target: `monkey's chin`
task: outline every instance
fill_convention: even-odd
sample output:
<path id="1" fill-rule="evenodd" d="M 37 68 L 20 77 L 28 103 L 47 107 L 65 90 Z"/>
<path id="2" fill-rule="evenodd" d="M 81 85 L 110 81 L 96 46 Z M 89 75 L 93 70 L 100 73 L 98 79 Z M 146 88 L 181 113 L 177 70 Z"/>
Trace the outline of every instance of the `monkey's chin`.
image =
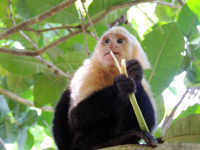
<path id="1" fill-rule="evenodd" d="M 115 62 L 112 56 L 110 55 L 112 54 L 108 54 L 104 56 L 104 61 L 108 64 L 115 64 Z"/>

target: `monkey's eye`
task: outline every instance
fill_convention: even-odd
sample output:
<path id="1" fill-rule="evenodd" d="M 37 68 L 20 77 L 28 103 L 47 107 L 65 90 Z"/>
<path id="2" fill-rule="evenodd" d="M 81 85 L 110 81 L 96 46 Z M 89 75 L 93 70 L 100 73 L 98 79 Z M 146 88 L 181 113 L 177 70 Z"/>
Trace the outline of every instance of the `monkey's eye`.
<path id="1" fill-rule="evenodd" d="M 116 42 L 120 43 L 124 43 L 124 40 L 122 39 L 120 39 Z"/>
<path id="2" fill-rule="evenodd" d="M 109 43 L 110 41 L 111 40 L 107 39 L 103 42 L 105 43 Z"/>

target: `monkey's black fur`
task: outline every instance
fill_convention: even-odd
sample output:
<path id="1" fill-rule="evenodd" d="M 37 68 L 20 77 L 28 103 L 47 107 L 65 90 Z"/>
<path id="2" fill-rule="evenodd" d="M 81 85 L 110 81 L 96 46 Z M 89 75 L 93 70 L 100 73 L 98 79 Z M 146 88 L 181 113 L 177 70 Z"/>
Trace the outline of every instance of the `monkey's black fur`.
<path id="1" fill-rule="evenodd" d="M 155 146 L 155 140 L 149 133 L 141 131 L 139 126 L 133 109 L 127 94 L 130 94 L 131 92 L 135 92 L 136 99 L 151 133 L 155 125 L 155 113 L 149 98 L 148 98 L 147 94 L 141 84 L 142 72 L 142 68 L 135 63 L 135 60 L 130 60 L 133 62 L 127 62 L 127 71 L 130 77 L 125 77 L 125 75 L 120 75 L 116 77 L 113 85 L 104 88 L 100 90 L 95 92 L 87 98 L 79 103 L 76 107 L 71 110 L 70 114 L 68 114 L 69 109 L 70 95 L 70 87 L 64 92 L 60 100 L 57 105 L 55 110 L 55 114 L 53 122 L 53 132 L 54 138 L 59 150 L 92 150 L 100 148 L 122 144 L 126 144 L 137 143 L 141 138 L 145 140 L 149 145 Z"/>

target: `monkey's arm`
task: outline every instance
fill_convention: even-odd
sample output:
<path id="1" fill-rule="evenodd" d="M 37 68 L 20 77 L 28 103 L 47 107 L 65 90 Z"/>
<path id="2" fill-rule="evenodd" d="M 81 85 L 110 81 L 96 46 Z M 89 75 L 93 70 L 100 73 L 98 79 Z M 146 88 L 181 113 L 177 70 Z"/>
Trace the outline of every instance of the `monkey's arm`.
<path id="1" fill-rule="evenodd" d="M 116 113 L 123 105 L 127 103 L 127 100 L 123 99 L 123 98 L 120 93 L 116 84 L 115 82 L 113 85 L 106 87 L 100 90 L 95 92 L 87 98 L 83 100 L 75 107 L 71 110 L 69 117 L 69 122 L 72 128 L 77 128 L 83 127 L 94 124 L 102 120 L 111 116 L 111 115 Z"/>

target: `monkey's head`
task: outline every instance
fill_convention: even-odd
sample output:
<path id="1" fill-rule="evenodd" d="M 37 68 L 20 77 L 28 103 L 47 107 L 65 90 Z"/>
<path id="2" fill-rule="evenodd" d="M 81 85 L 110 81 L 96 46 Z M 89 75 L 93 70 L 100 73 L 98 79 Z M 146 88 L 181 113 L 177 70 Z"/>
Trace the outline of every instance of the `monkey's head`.
<path id="1" fill-rule="evenodd" d="M 121 62 L 121 59 L 126 59 L 126 61 L 128 60 L 135 59 L 139 60 L 143 68 L 144 69 L 148 69 L 150 68 L 150 64 L 146 55 L 141 46 L 135 37 L 124 28 L 122 27 L 114 27 L 105 32 L 104 34 L 100 39 L 95 48 L 95 50 L 91 58 L 91 60 L 97 60 L 104 66 L 110 66 L 115 64 L 115 63 L 110 53 L 110 48 L 119 62 Z"/>

